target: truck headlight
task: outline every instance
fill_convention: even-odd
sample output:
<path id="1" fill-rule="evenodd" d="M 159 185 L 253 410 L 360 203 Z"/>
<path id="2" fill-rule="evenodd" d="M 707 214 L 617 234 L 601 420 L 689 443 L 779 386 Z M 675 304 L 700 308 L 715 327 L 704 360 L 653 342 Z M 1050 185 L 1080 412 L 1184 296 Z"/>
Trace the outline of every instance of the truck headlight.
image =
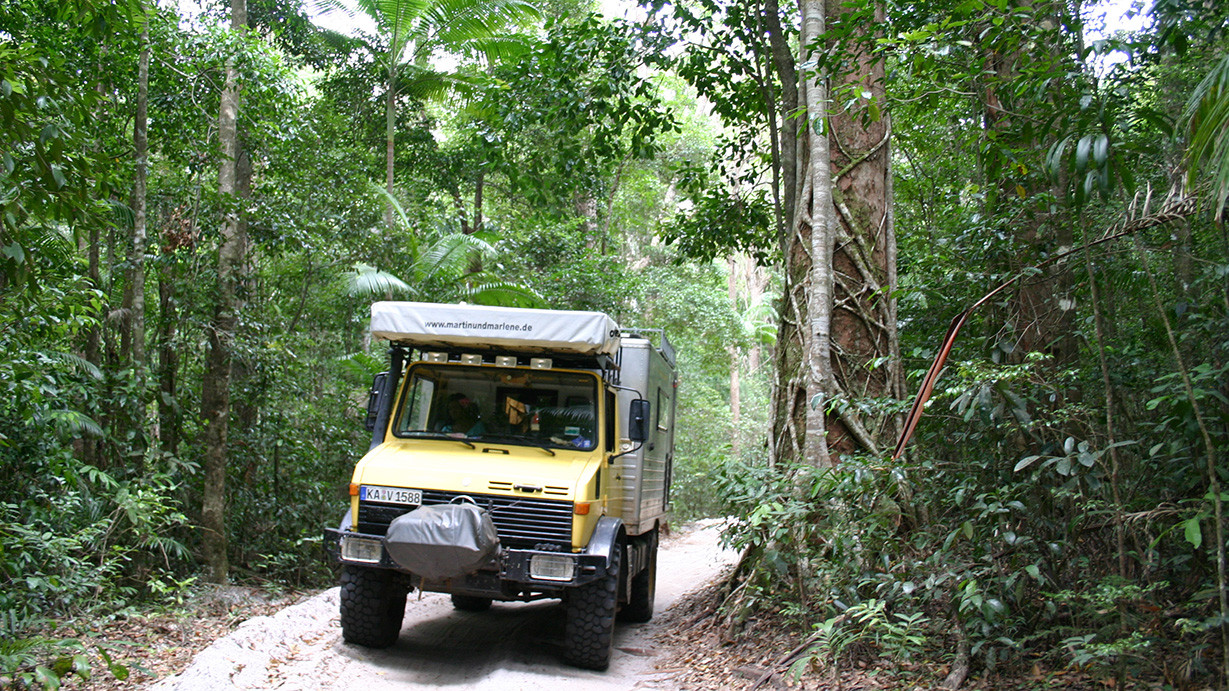
<path id="1" fill-rule="evenodd" d="M 341 552 L 343 560 L 376 563 L 381 561 L 383 551 L 381 541 L 351 536 L 343 536 L 341 543 Z"/>
<path id="2" fill-rule="evenodd" d="M 566 581 L 572 580 L 576 561 L 571 555 L 557 554 L 536 554 L 531 557 L 529 567 L 530 577 L 541 580 Z"/>

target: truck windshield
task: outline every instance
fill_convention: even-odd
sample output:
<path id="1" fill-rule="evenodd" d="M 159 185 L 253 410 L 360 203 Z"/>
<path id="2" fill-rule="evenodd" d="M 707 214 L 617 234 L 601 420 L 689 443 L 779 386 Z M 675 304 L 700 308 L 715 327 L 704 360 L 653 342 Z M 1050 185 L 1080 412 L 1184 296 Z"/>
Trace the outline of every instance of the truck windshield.
<path id="1" fill-rule="evenodd" d="M 597 449 L 597 377 L 582 373 L 418 363 L 410 367 L 403 396 L 399 403 L 393 433 L 401 438 L 452 438 L 576 450 Z"/>

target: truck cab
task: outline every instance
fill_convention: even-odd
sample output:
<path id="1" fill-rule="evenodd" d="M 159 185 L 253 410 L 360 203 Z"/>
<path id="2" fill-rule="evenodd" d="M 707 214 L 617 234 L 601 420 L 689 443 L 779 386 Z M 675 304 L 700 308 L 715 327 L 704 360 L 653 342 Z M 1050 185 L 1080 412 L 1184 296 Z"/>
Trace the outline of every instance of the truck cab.
<path id="1" fill-rule="evenodd" d="M 449 593 L 458 609 L 483 610 L 494 602 L 559 598 L 565 602 L 564 660 L 583 668 L 603 669 L 609 666 L 614 620 L 647 621 L 652 617 L 658 534 L 666 516 L 673 451 L 672 423 L 677 382 L 674 353 L 664 336 L 623 330 L 602 313 L 384 301 L 372 306 L 372 334 L 389 341 L 389 371 L 375 378 L 369 398 L 367 425 L 373 436 L 370 449 L 356 465 L 350 484 L 350 504 L 339 525 L 325 530 L 327 552 L 341 565 L 341 622 L 345 641 L 370 647 L 387 647 L 398 639 L 407 594 L 413 590 Z"/>

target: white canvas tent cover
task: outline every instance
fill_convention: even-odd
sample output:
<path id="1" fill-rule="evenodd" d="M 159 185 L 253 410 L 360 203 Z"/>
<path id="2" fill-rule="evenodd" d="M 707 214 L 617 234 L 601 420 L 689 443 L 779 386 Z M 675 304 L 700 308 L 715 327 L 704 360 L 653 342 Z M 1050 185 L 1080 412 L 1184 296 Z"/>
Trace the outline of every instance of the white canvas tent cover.
<path id="1" fill-rule="evenodd" d="M 524 352 L 562 353 L 581 355 L 614 355 L 620 344 L 620 329 L 612 318 L 600 312 L 568 311 L 408 302 L 377 302 L 372 305 L 371 333 L 376 337 L 420 348 L 436 347 L 440 348 L 473 347 Z"/>

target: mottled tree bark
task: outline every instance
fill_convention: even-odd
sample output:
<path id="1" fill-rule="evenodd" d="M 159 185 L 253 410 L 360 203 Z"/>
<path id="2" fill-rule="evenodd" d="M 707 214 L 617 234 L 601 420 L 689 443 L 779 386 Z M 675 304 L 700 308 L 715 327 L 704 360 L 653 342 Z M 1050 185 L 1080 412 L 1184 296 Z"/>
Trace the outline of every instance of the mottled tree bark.
<path id="1" fill-rule="evenodd" d="M 741 458 L 740 424 L 741 418 L 741 379 L 739 349 L 736 345 L 730 345 L 727 349 L 730 359 L 730 399 L 731 421 L 731 454 L 734 459 Z M 727 281 L 728 297 L 732 309 L 738 312 L 738 257 L 731 257 L 728 261 L 728 272 Z"/>
<path id="2" fill-rule="evenodd" d="M 886 396 L 902 397 L 893 293 L 895 281 L 895 239 L 890 212 L 890 120 L 888 115 L 883 61 L 870 53 L 876 28 L 885 21 L 883 4 L 874 4 L 873 23 L 850 18 L 855 9 L 843 3 L 829 3 L 828 14 L 830 23 L 856 21 L 858 28 L 844 47 L 850 71 L 831 75 L 841 100 L 856 99 L 854 107 L 836 103 L 828 120 L 832 179 L 832 218 L 835 249 L 832 255 L 833 306 L 832 329 L 834 343 L 830 362 L 833 379 L 832 394 L 850 400 Z M 842 412 L 830 415 L 827 424 L 829 445 L 836 454 L 862 450 L 876 453 L 895 435 L 895 417 L 868 418 L 845 406 Z"/>
<path id="3" fill-rule="evenodd" d="M 875 27 L 884 20 L 882 5 L 875 7 L 876 22 L 859 21 L 853 37 L 838 47 L 844 59 L 827 61 L 821 69 L 809 54 L 830 22 L 846 20 L 853 9 L 839 3 L 803 0 L 800 64 L 808 66 L 800 75 L 797 109 L 806 115 L 798 120 L 794 211 L 783 249 L 785 284 L 778 338 L 776 391 L 774 397 L 772 451 L 774 462 L 803 461 L 821 467 L 833 465 L 840 454 L 862 451 L 877 453 L 898 427 L 894 416 L 865 417 L 844 402 L 862 398 L 903 395 L 894 304 L 896 246 L 891 214 L 889 153 L 890 125 L 886 112 L 883 64 L 870 53 Z M 834 107 L 830 101 L 829 82 L 840 96 L 856 93 L 860 108 Z M 825 71 L 838 64 L 850 65 L 847 72 L 835 74 Z M 779 77 L 784 62 L 774 49 Z"/>

